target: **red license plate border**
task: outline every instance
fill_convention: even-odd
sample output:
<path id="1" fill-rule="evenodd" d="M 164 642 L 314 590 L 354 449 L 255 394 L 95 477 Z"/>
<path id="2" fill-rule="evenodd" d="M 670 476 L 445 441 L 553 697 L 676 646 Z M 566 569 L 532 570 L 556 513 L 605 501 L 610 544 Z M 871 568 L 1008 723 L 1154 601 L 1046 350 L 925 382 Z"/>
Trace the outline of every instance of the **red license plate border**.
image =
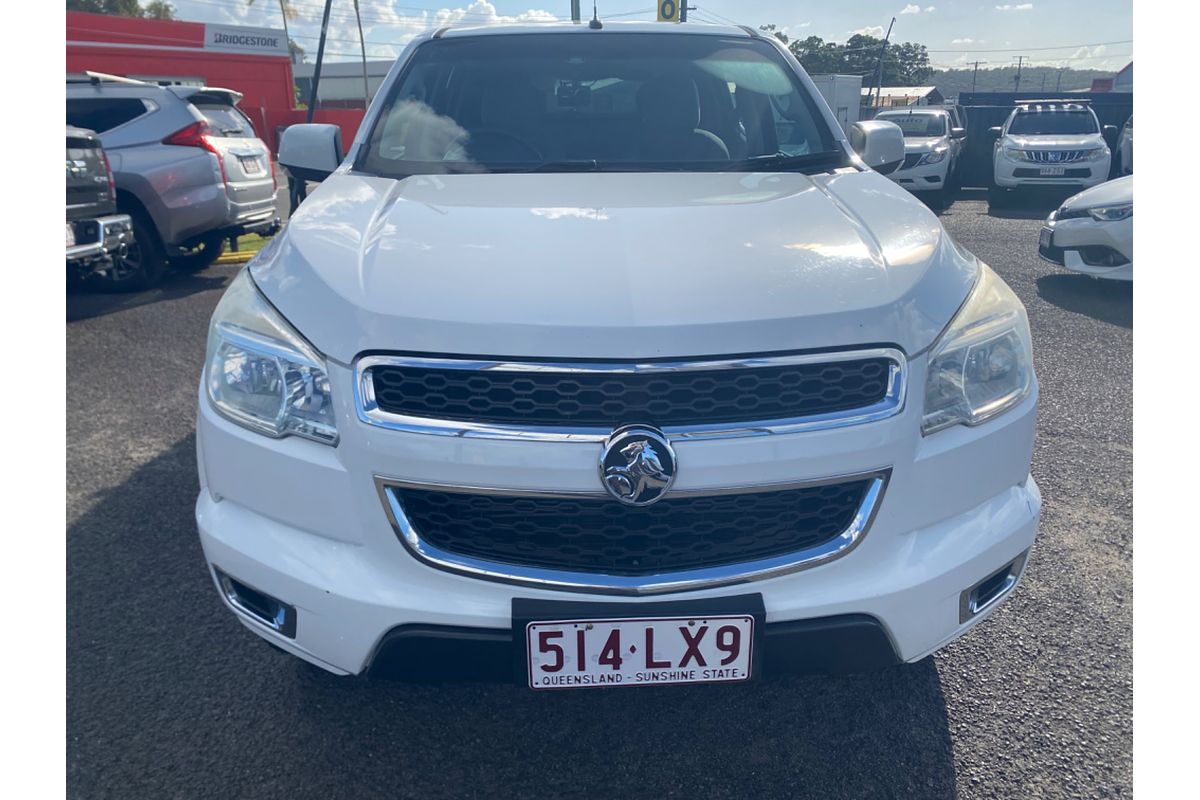
<path id="1" fill-rule="evenodd" d="M 763 663 L 763 643 L 766 619 L 764 602 L 761 593 L 690 600 L 664 601 L 638 599 L 622 602 L 544 600 L 518 597 L 512 599 L 512 643 L 514 679 L 516 683 L 532 692 L 570 691 L 582 688 L 614 688 L 598 686 L 572 686 L 533 688 L 530 684 L 530 664 L 528 660 L 526 633 L 530 624 L 568 624 L 575 621 L 626 621 L 716 617 L 747 616 L 752 618 L 749 677 L 743 680 L 697 683 L 693 685 L 721 685 L 742 686 L 760 679 Z M 672 683 L 623 684 L 615 688 L 691 685 L 692 682 Z"/>

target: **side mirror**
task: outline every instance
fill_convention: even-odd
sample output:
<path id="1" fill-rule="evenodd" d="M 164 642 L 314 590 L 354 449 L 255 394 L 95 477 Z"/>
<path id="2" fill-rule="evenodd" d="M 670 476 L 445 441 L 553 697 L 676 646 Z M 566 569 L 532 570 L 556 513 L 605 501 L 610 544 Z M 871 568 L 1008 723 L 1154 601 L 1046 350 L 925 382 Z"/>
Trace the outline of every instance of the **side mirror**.
<path id="1" fill-rule="evenodd" d="M 341 164 L 343 153 L 340 128 L 336 124 L 294 124 L 284 130 L 280 140 L 279 163 L 298 179 L 309 181 L 323 181 Z"/>
<path id="2" fill-rule="evenodd" d="M 1110 147 L 1115 146 L 1115 144 L 1119 135 L 1119 131 L 1117 127 L 1113 125 L 1104 125 L 1102 128 L 1102 133 L 1104 140 L 1108 143 Z"/>
<path id="3" fill-rule="evenodd" d="M 1003 132 L 1003 126 L 990 127 L 988 131 L 990 137 L 994 140 L 998 140 L 1002 136 Z"/>
<path id="4" fill-rule="evenodd" d="M 951 129 L 951 138 L 956 139 L 965 139 L 967 135 L 966 129 L 961 127 L 955 127 Z"/>
<path id="5" fill-rule="evenodd" d="M 848 133 L 851 146 L 867 166 L 882 174 L 889 174 L 900 167 L 905 157 L 904 135 L 900 127 L 893 123 L 880 120 L 854 122 Z"/>

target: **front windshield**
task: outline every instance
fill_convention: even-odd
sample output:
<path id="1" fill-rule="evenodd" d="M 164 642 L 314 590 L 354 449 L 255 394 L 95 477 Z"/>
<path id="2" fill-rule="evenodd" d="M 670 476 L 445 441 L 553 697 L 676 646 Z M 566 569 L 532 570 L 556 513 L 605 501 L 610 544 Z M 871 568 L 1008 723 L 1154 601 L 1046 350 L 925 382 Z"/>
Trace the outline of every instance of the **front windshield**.
<path id="1" fill-rule="evenodd" d="M 575 32 L 558 34 L 491 35 L 433 40 L 421 45 L 387 98 L 356 167 L 364 172 L 397 177 L 418 173 L 605 170 L 626 171 L 753 169 L 757 158 L 778 165 L 780 158 L 847 163 L 828 125 L 780 53 L 768 42 L 711 35 Z"/>
<path id="2" fill-rule="evenodd" d="M 900 127 L 906 138 L 919 138 L 945 136 L 947 131 L 947 115 L 928 113 L 904 113 L 902 114 L 879 114 L 876 119 L 892 122 Z"/>
<path id="3" fill-rule="evenodd" d="M 1011 122 L 1008 133 L 1016 135 L 1077 135 L 1094 134 L 1099 132 L 1095 117 L 1090 110 L 1047 110 L 1035 112 L 1018 112 Z"/>

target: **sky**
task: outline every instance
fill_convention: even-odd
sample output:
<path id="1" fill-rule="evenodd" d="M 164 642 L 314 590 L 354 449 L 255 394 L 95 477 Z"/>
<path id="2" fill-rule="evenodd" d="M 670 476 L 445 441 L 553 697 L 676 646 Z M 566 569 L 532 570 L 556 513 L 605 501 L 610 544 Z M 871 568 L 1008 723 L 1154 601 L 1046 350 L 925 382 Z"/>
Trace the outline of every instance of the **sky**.
<path id="1" fill-rule="evenodd" d="M 841 3 L 770 0 L 751 2 L 728 0 L 693 0 L 692 20 L 729 21 L 756 26 L 772 22 L 794 39 L 816 35 L 826 40 L 842 42 L 857 31 L 881 36 L 894 15 L 893 40 L 926 44 L 932 65 L 939 68 L 964 67 L 980 60 L 982 68 L 1014 65 L 1017 56 L 1027 56 L 1027 64 L 1117 71 L 1132 59 L 1132 0 L 1033 0 L 1029 2 L 962 0 L 925 0 L 921 4 L 894 0 L 853 0 Z M 570 0 L 524 0 L 520 2 L 468 0 L 443 4 L 413 0 L 359 0 L 369 59 L 393 58 L 409 38 L 423 30 L 457 22 L 541 21 L 569 17 Z M 282 28 L 279 0 L 171 0 L 180 19 Z M 334 0 L 326 55 L 333 61 L 360 57 L 352 0 Z M 293 37 L 315 60 L 323 0 L 291 0 L 299 16 L 288 23 Z M 655 0 L 597 0 L 601 18 L 655 19 Z M 591 0 L 582 3 L 590 14 Z"/>

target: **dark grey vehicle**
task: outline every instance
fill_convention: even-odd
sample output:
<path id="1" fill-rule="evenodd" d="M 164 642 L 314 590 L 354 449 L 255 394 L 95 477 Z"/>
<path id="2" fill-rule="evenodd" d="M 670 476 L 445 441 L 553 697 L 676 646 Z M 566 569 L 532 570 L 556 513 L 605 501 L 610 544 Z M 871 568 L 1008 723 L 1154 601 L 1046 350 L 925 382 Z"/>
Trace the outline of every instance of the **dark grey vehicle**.
<path id="1" fill-rule="evenodd" d="M 156 284 L 166 266 L 189 270 L 204 269 L 220 255 L 227 239 L 246 233 L 273 234 L 280 228 L 275 206 L 276 182 L 271 154 L 265 143 L 258 138 L 249 119 L 236 107 L 242 96 L 233 90 L 193 86 L 164 86 L 90 73 L 81 77 L 68 77 L 66 107 L 68 123 L 97 131 L 110 160 L 115 178 L 118 208 L 131 216 L 137 243 L 125 261 L 126 269 L 106 275 L 113 288 L 136 290 Z"/>
<path id="2" fill-rule="evenodd" d="M 109 165 L 99 139 L 93 131 L 66 126 L 66 262 L 69 280 L 77 281 L 97 273 L 111 270 L 123 260 L 134 239 L 129 215 L 117 213 L 116 188 Z"/>

